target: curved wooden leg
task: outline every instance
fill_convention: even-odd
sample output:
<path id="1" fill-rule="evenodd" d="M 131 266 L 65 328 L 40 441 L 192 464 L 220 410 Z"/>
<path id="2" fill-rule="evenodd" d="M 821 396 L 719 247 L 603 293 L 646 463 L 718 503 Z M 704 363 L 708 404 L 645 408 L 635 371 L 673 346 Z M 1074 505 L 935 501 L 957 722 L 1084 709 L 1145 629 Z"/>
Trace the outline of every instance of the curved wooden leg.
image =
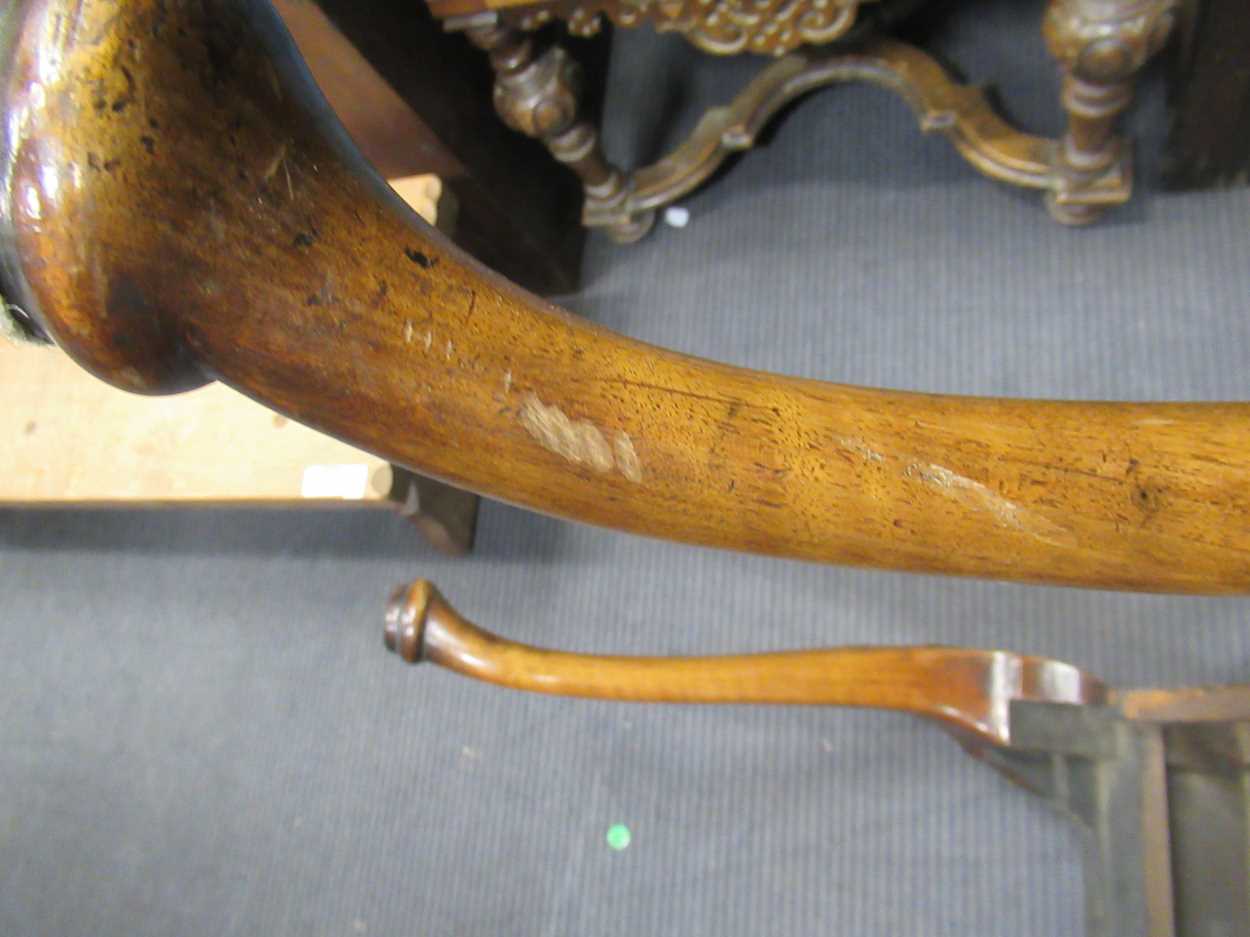
<path id="1" fill-rule="evenodd" d="M 1131 148 L 1115 129 L 1117 119 L 1131 102 L 1134 82 L 1141 67 L 1165 44 L 1176 18 L 1176 0 L 1050 0 L 1043 31 L 1052 54 L 1059 60 L 1063 71 L 1062 101 L 1069 123 L 1058 147 L 1056 169 L 1059 184 L 1048 193 L 1047 204 L 1051 215 L 1061 223 L 1079 225 L 1095 221 L 1107 208 L 1127 200 L 1131 191 Z"/>
<path id="2" fill-rule="evenodd" d="M 604 158 L 596 129 L 579 115 L 582 78 L 579 66 L 562 47 L 554 46 L 535 57 L 532 41 L 518 30 L 493 22 L 468 27 L 465 34 L 476 45 L 489 53 L 496 76 L 494 99 L 496 109 L 507 126 L 542 141 L 559 161 L 572 169 L 582 181 L 585 194 L 583 217 L 586 226 L 601 227 L 618 242 L 626 243 L 639 240 L 652 228 L 654 211 L 632 212 L 625 210 L 628 182 L 626 176 Z"/>

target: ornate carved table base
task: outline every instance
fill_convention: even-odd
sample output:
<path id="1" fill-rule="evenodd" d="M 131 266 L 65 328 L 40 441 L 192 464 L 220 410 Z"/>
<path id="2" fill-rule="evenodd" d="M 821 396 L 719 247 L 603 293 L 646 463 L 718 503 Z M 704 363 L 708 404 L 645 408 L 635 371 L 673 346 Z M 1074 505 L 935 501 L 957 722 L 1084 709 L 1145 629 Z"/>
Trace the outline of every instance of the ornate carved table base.
<path id="1" fill-rule="evenodd" d="M 923 130 L 943 132 L 974 169 L 999 181 L 1045 191 L 1048 211 L 1060 223 L 1090 224 L 1108 208 L 1126 202 L 1131 192 L 1131 147 L 1115 131 L 1116 120 L 1131 102 L 1133 81 L 1141 68 L 1164 44 L 1174 25 L 1176 0 L 1051 0 L 1044 22 L 1044 38 L 1062 70 L 1061 99 L 1068 118 L 1067 131 L 1056 141 L 1012 129 L 993 109 L 982 90 L 956 82 L 934 59 L 912 46 L 887 38 L 872 39 L 848 51 L 845 47 L 794 50 L 767 67 L 729 104 L 709 110 L 687 140 L 657 163 L 625 173 L 605 160 L 595 129 L 578 114 L 579 78 L 577 66 L 564 50 L 555 45 L 538 56 L 523 30 L 538 28 L 554 15 L 568 18 L 572 30 L 586 34 L 597 29 L 597 16 L 588 17 L 578 5 L 531 6 L 450 18 L 446 27 L 465 30 L 473 42 L 489 52 L 496 72 L 495 107 L 508 125 L 540 140 L 581 178 L 585 192 L 583 224 L 602 228 L 618 242 L 636 241 L 652 227 L 656 209 L 676 201 L 704 182 L 731 153 L 752 148 L 761 130 L 786 104 L 817 89 L 845 81 L 867 81 L 894 90 L 914 108 Z M 739 46 L 711 43 L 699 22 L 661 22 L 661 28 L 681 30 L 700 47 L 716 52 L 739 51 Z M 805 41 L 791 32 L 762 26 L 755 38 L 768 37 L 767 50 L 780 55 Z M 841 35 L 854 15 L 847 15 L 829 35 L 806 41 L 823 41 Z M 636 23 L 611 6 L 600 10 L 626 26 Z M 742 47 L 759 46 L 744 32 Z"/>
<path id="2" fill-rule="evenodd" d="M 561 48 L 556 46 L 535 57 L 532 41 L 518 30 L 499 25 L 491 13 L 466 28 L 470 40 L 489 53 L 497 76 L 494 91 L 495 106 L 503 121 L 514 129 L 542 140 L 558 160 L 568 166 L 581 178 L 585 194 L 582 223 L 589 227 L 604 227 L 613 238 L 623 243 L 633 242 L 646 235 L 654 221 L 654 212 L 631 206 L 631 180 L 604 158 L 594 126 L 578 116 L 581 74 L 576 62 Z"/>

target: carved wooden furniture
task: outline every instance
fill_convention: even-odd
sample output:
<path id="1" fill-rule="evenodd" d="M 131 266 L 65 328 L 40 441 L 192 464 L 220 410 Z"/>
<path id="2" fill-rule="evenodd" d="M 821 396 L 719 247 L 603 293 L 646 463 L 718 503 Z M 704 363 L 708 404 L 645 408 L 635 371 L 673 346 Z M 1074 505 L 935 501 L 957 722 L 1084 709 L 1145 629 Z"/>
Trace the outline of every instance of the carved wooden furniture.
<path id="1" fill-rule="evenodd" d="M 1065 224 L 1087 224 L 1130 196 L 1131 148 L 1114 130 L 1118 118 L 1131 101 L 1135 75 L 1164 44 L 1173 28 L 1178 0 L 1049 0 L 1044 20 L 1044 37 L 1062 72 L 1061 100 L 1068 116 L 1068 130 L 1056 141 L 1016 131 L 997 115 L 981 90 L 955 82 L 935 60 L 915 47 L 885 38 L 865 38 L 855 44 L 817 48 L 848 37 L 859 18 L 891 5 L 888 0 L 442 0 L 426 0 L 434 14 L 489 53 L 497 76 L 493 97 L 500 116 L 510 127 L 544 141 L 556 159 L 574 169 L 585 187 L 583 222 L 627 243 L 647 233 L 658 208 L 675 201 L 705 181 L 730 154 L 752 147 L 766 123 L 793 99 L 836 82 L 864 80 L 896 91 L 912 106 L 924 131 L 944 133 L 974 169 L 1000 181 L 1044 191 L 1051 216 Z M 600 151 L 596 131 L 579 113 L 577 66 L 558 44 L 540 52 L 530 33 L 553 20 L 564 20 L 573 35 L 594 35 L 605 18 L 618 26 L 652 25 L 657 30 L 678 32 L 701 50 L 716 54 L 748 52 L 779 57 L 728 105 L 710 110 L 684 143 L 653 165 L 626 172 L 610 164 Z"/>
<path id="2" fill-rule="evenodd" d="M 1052 402 L 903 393 L 764 374 L 647 346 L 567 314 L 486 269 L 415 215 L 360 156 L 319 95 L 269 4 L 257 0 L 21 0 L 0 18 L 0 322 L 54 340 L 71 358 L 112 385 L 143 394 L 177 393 L 219 379 L 287 416 L 439 480 L 579 521 L 680 541 L 821 561 L 1073 585 L 1199 593 L 1250 593 L 1250 404 Z M 1154 933 L 1226 906 L 1236 934 L 1245 921 L 1245 825 L 1210 826 L 1199 811 L 1216 803 L 1244 822 L 1246 693 L 1115 694 L 1071 666 L 994 651 L 866 649 L 713 661 L 595 660 L 519 647 L 475 630 L 420 586 L 393 605 L 386 637 L 394 649 L 513 685 L 630 699 L 781 702 L 887 706 L 938 718 L 983 757 L 1077 813 L 1090 829 L 1100 870 L 1111 848 L 1142 860 L 1092 893 L 1091 908 L 1130 908 L 1107 935 Z M 1234 874 L 1225 881 L 1163 879 L 1214 843 Z M 1074 153 L 1106 140 L 1107 121 L 1087 114 L 1072 123 Z M 1212 776 L 1221 786 L 1213 794 L 1194 782 Z M 578 164 L 612 177 L 586 153 Z"/>
<path id="3" fill-rule="evenodd" d="M 271 8 L 259 0 L 182 3 L 26 0 L 6 8 L 0 30 L 0 293 L 68 354 L 99 377 L 135 393 L 172 393 L 219 379 L 284 414 L 427 476 L 552 515 L 672 540 L 826 562 L 1108 588 L 1204 593 L 1250 592 L 1250 403 L 1114 403 L 976 398 L 870 389 L 750 371 L 645 345 L 565 313 L 485 269 L 412 213 L 360 157 L 320 98 Z"/>
<path id="4" fill-rule="evenodd" d="M 944 647 L 856 647 L 703 658 L 610 657 L 554 651 L 518 644 L 481 629 L 459 615 L 428 582 L 419 581 L 395 593 L 386 613 L 385 645 L 409 663 L 430 662 L 472 678 L 532 692 L 634 702 L 790 704 L 880 708 L 910 713 L 936 722 L 973 754 L 1075 821 L 1084 835 L 1086 937 L 1201 937 L 1250 933 L 1250 685 L 1172 690 L 1116 690 L 1067 663 L 1006 652 Z"/>

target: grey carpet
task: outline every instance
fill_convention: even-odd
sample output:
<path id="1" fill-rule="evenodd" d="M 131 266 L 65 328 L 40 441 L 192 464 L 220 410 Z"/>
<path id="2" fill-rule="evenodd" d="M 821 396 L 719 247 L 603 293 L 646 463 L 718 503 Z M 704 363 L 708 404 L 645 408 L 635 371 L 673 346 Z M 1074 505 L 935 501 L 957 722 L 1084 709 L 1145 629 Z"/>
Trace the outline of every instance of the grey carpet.
<path id="1" fill-rule="evenodd" d="M 1061 819 L 965 756 L 941 733 L 901 716 L 842 711 L 632 706 L 528 697 L 400 663 L 380 647 L 380 608 L 393 585 L 427 575 L 469 615 L 516 638 L 586 650 L 646 653 L 744 651 L 854 642 L 938 642 L 1017 649 L 1071 660 L 1122 685 L 1243 681 L 1250 673 L 1246 601 L 1116 595 L 826 568 L 678 547 L 575 526 L 488 503 L 472 560 L 441 559 L 391 516 L 305 513 L 0 513 L 0 935 L 450 935 L 726 937 L 778 935 L 1074 937 L 1083 929 L 1077 836 Z M 1036 197 L 976 177 L 939 138 L 920 138 L 905 106 L 875 88 L 838 88 L 800 104 L 763 148 L 686 202 L 692 220 L 623 250 L 596 239 L 586 259 L 586 289 L 566 304 L 602 324 L 686 351 L 794 374 L 908 388 L 1060 397 L 1250 399 L 1250 240 L 1247 191 L 1170 196 L 1156 189 L 1163 87 L 1149 82 L 1134 121 L 1142 139 L 1137 199 L 1098 228 L 1073 232 L 1049 223 Z M 607 147 L 622 162 L 656 158 L 711 103 L 747 79 L 752 63 L 689 57 L 680 39 L 620 34 L 609 88 Z M 1040 2 L 967 2 L 941 23 L 935 43 L 973 79 L 996 82 L 1009 114 L 1043 132 L 1059 127 L 1052 70 L 1036 34 Z M 604 833 L 619 822 L 633 831 L 628 850 L 609 850 Z"/>

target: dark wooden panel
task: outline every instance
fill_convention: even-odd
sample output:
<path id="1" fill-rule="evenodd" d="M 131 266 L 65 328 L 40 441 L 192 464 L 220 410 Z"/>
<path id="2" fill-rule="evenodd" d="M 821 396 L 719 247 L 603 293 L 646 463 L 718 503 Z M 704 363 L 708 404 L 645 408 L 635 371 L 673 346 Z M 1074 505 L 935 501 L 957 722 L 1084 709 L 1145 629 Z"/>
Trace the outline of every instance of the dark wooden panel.
<path id="1" fill-rule="evenodd" d="M 446 34 L 418 0 L 371 0 L 367 5 L 345 0 L 279 0 L 276 5 L 325 91 L 365 155 L 387 176 L 434 172 L 446 178 L 459 203 L 456 241 L 480 260 L 538 293 L 562 293 L 576 289 L 584 234 L 580 224 L 581 190 L 572 174 L 552 160 L 543 147 L 503 126 L 492 108 L 492 74 L 484 55 L 460 36 Z M 607 44 L 598 41 L 579 45 L 578 57 L 587 66 L 587 98 L 597 107 L 602 91 Z"/>
<path id="2" fill-rule="evenodd" d="M 1209 188 L 1245 184 L 1250 180 L 1250 8 L 1245 0 L 1192 0 L 1187 5 L 1174 57 L 1170 101 L 1172 120 L 1165 158 L 1164 184 L 1171 189 Z"/>

